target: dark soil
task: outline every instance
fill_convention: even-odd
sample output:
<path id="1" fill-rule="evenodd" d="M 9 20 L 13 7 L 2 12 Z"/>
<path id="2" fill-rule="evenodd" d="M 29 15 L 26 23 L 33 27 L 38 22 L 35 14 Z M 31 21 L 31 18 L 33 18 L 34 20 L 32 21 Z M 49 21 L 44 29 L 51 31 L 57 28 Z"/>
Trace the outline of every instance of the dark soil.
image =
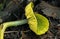
<path id="1" fill-rule="evenodd" d="M 34 6 L 34 11 L 39 12 L 37 13 L 44 15 L 47 19 L 48 17 L 49 23 L 50 21 L 50 26 L 48 32 L 47 32 L 44 34 L 40 36 L 37 36 L 34 32 L 30 30 L 28 26 L 30 25 L 26 24 L 20 26 L 20 25 L 17 27 L 8 27 L 5 32 L 4 37 L 4 39 L 60 39 L 60 7 L 56 5 L 58 4 L 58 3 L 55 5 L 51 3 L 51 0 L 50 2 L 46 0 L 47 1 L 44 0 L 43 2 L 42 0 L 38 2 L 39 1 L 35 1 L 33 0 L 35 7 Z M 26 19 L 25 14 L 24 16 L 25 12 L 24 10 L 25 6 L 32 0 L 29 1 L 17 0 L 8 0 L 10 1 L 6 1 L 4 4 L 3 8 L 0 12 L 0 19 L 3 19 L 1 20 L 0 20 L 0 24 L 6 22 L 13 21 L 17 20 Z M 1 1 L 0 0 L 0 2 L 1 2 Z M 55 2 L 56 2 L 56 1 L 55 0 Z M 57 2 L 58 2 L 58 1 L 57 0 Z M 3 3 L 3 2 L 2 1 L 2 3 Z"/>

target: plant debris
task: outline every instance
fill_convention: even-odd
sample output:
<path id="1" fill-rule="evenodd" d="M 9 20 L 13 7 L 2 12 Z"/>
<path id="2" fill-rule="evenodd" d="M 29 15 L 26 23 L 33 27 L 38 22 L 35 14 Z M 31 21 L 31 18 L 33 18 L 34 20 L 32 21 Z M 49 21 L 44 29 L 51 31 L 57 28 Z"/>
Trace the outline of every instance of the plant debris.
<path id="1" fill-rule="evenodd" d="M 28 26 L 30 25 L 26 24 L 22 25 L 20 27 L 20 25 L 17 27 L 15 27 L 11 26 L 13 27 L 8 27 L 4 33 L 4 39 L 60 39 L 60 4 L 59 6 L 60 1 L 59 0 L 57 1 L 58 0 L 52 1 L 54 0 L 42 0 L 38 2 L 38 1 L 31 0 L 29 1 L 30 0 L 24 1 L 26 0 L 7 0 L 3 1 L 5 0 L 0 0 L 0 4 L 4 4 L 2 5 L 0 5 L 0 9 L 1 8 L 0 11 L 0 24 L 1 24 L 5 22 L 7 22 L 14 21 L 22 19 L 26 19 L 26 16 L 24 15 L 25 13 L 24 8 L 25 10 L 26 5 L 32 1 L 35 5 L 34 6 L 34 11 L 39 12 L 37 13 L 41 14 L 49 19 L 50 24 L 49 27 L 50 25 L 48 32 L 47 32 L 44 34 L 40 36 L 36 35 L 33 31 L 32 32 Z M 1 7 L 1 6 L 2 6 L 3 7 Z"/>

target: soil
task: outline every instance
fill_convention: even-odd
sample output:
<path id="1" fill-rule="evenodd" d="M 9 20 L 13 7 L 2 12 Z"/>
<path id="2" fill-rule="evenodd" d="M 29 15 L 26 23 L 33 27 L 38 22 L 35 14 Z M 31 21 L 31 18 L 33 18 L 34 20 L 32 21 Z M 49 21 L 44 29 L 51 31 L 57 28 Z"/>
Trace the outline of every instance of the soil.
<path id="1" fill-rule="evenodd" d="M 46 33 L 40 36 L 37 36 L 34 32 L 30 30 L 30 28 L 28 27 L 29 25 L 28 24 L 25 24 L 20 26 L 20 25 L 18 27 L 9 27 L 6 30 L 4 35 L 4 39 L 60 39 L 60 8 L 58 7 L 53 6 L 48 3 L 44 1 L 41 2 L 40 4 L 35 5 L 35 7 L 34 7 L 34 11 L 36 11 L 43 15 L 46 17 L 47 17 L 50 23 L 50 25 L 49 25 L 49 30 Z M 29 2 L 26 3 L 26 1 L 24 1 L 25 2 L 21 1 L 21 2 L 15 0 L 15 1 L 13 0 L 13 2 L 9 0 L 6 4 L 8 5 L 6 6 L 7 7 L 2 9 L 2 13 L 4 13 L 5 12 L 6 14 L 0 15 L 0 19 L 2 19 L 2 21 L 0 20 L 1 22 L 0 23 L 3 23 L 8 21 L 15 21 L 15 20 L 26 19 L 26 18 L 24 14 L 25 12 L 24 12 L 24 9 L 26 5 L 28 4 Z M 10 1 L 10 2 L 9 1 Z M 8 2 L 9 2 L 9 3 Z M 22 3 L 23 2 L 23 3 Z M 8 3 L 8 4 L 7 3 Z M 20 5 L 20 6 L 19 6 Z M 6 12 L 7 12 L 7 13 Z M 12 18 L 12 19 L 11 19 Z"/>

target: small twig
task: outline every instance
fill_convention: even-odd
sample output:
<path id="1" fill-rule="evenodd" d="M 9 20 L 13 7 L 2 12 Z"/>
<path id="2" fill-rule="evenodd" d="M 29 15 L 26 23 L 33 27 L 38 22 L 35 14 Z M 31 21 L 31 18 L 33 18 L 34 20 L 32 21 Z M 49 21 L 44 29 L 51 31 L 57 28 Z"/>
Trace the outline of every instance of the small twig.
<path id="1" fill-rule="evenodd" d="M 5 32 L 3 33 L 10 33 L 17 32 L 19 31 L 7 31 Z"/>
<path id="2" fill-rule="evenodd" d="M 22 31 L 25 32 L 29 32 L 31 30 L 26 30 L 28 31 Z"/>

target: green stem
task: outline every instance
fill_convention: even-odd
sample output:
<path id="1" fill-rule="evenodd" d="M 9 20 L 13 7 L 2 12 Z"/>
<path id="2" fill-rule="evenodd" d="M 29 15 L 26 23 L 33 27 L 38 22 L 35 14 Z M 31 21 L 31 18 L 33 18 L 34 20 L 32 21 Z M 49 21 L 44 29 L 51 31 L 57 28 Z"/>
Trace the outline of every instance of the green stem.
<path id="1" fill-rule="evenodd" d="M 4 39 L 4 33 L 6 29 L 7 28 L 11 26 L 13 26 L 22 25 L 27 23 L 27 20 L 25 19 L 23 20 L 15 21 L 11 22 L 7 22 L 2 24 L 3 26 L 2 30 L 1 28 L 0 31 L 0 39 Z"/>

